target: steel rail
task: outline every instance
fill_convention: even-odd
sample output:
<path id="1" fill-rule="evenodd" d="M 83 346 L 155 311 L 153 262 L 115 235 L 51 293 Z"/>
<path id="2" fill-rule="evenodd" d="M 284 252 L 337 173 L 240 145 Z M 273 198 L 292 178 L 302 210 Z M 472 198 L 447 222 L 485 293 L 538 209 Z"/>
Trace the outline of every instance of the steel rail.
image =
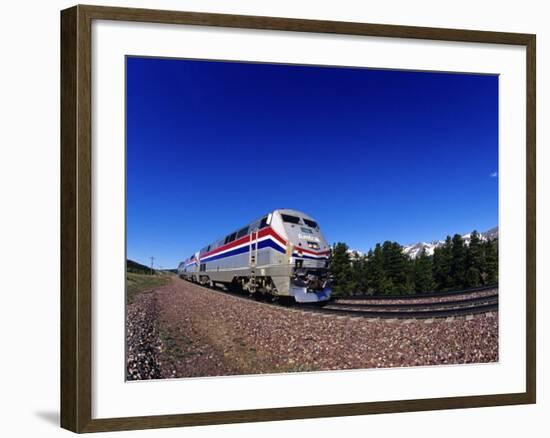
<path id="1" fill-rule="evenodd" d="M 442 297 L 458 295 L 466 295 L 474 293 L 498 289 L 498 285 L 493 285 L 461 290 L 421 293 L 394 295 L 366 295 L 344 296 L 333 296 L 334 299 L 344 299 L 367 300 L 389 300 L 427 298 Z"/>
<path id="2" fill-rule="evenodd" d="M 471 304 L 498 301 L 498 294 L 485 295 L 487 296 L 463 299 L 462 300 L 422 302 L 414 303 L 396 303 L 392 302 L 388 303 L 371 303 L 367 302 L 351 303 L 344 302 L 343 299 L 339 299 L 333 302 L 329 302 L 329 305 L 341 307 L 374 307 L 395 308 L 404 307 L 402 308 L 419 307 L 442 307 L 446 306 L 448 307 L 457 306 L 463 304 Z"/>
<path id="3" fill-rule="evenodd" d="M 324 307 L 300 306 L 303 311 L 317 313 L 353 317 L 389 319 L 420 319 L 443 318 L 464 316 L 498 311 L 498 303 L 476 306 L 468 308 L 446 309 L 441 310 L 413 311 L 404 312 L 400 311 L 369 311 L 355 310 L 333 309 Z"/>

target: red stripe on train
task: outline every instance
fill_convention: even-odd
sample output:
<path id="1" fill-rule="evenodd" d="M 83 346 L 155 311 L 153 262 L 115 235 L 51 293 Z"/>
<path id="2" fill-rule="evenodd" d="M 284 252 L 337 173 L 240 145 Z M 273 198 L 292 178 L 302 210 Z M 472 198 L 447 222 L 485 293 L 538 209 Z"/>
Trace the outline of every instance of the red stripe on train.
<path id="1" fill-rule="evenodd" d="M 300 253 L 301 252 L 308 254 L 311 254 L 319 256 L 329 254 L 329 250 L 317 252 L 306 249 L 303 248 L 298 246 L 294 246 L 294 252 Z"/>
<path id="2" fill-rule="evenodd" d="M 245 236 L 211 251 L 206 253 L 198 257 L 205 258 L 235 247 L 245 243 L 250 242 L 250 234 Z M 258 239 L 269 235 L 281 243 L 282 246 L 286 245 L 286 241 L 280 236 L 270 227 L 262 228 L 258 233 Z"/>

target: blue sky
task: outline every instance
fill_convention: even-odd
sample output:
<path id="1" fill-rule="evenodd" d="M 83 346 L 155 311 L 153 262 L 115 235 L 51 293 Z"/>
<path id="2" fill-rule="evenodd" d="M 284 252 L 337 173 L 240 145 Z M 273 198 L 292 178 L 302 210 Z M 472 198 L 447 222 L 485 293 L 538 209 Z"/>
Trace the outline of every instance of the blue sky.
<path id="1" fill-rule="evenodd" d="M 155 256 L 157 266 L 174 267 L 194 251 L 275 208 L 297 208 L 316 218 L 330 244 L 341 240 L 356 249 L 365 250 L 386 239 L 406 243 L 440 239 L 449 234 L 486 230 L 498 224 L 498 76 L 481 75 L 186 60 L 128 57 L 127 62 L 127 256 L 142 263 Z"/>

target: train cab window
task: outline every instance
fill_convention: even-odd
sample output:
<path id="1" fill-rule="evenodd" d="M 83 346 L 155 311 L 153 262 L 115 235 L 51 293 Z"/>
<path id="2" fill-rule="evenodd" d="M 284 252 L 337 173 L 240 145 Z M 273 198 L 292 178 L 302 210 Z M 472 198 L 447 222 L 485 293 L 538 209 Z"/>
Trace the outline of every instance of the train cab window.
<path id="1" fill-rule="evenodd" d="M 295 224 L 299 224 L 300 222 L 300 218 L 295 216 L 283 214 L 281 214 L 281 216 L 284 222 Z"/>
<path id="2" fill-rule="evenodd" d="M 267 226 L 267 222 L 268 216 L 266 216 L 262 218 L 260 222 L 259 229 L 261 229 Z"/>
<path id="3" fill-rule="evenodd" d="M 237 239 L 246 235 L 248 232 L 249 227 L 247 226 L 237 232 L 237 236 L 236 237 Z"/>
<path id="4" fill-rule="evenodd" d="M 318 224 L 315 221 L 303 218 L 304 223 L 308 226 L 312 228 L 318 228 Z"/>
<path id="5" fill-rule="evenodd" d="M 225 244 L 229 243 L 235 240 L 237 233 L 235 232 L 226 237 L 225 242 Z"/>

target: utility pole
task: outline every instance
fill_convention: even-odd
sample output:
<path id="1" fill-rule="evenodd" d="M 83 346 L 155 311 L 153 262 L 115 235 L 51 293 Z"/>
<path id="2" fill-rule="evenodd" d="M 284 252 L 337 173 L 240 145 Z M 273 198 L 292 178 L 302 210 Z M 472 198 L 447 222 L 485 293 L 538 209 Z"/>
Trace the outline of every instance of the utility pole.
<path id="1" fill-rule="evenodd" d="M 153 269 L 154 261 L 155 257 L 152 256 L 150 257 L 151 261 L 151 274 L 152 276 L 154 271 Z"/>

